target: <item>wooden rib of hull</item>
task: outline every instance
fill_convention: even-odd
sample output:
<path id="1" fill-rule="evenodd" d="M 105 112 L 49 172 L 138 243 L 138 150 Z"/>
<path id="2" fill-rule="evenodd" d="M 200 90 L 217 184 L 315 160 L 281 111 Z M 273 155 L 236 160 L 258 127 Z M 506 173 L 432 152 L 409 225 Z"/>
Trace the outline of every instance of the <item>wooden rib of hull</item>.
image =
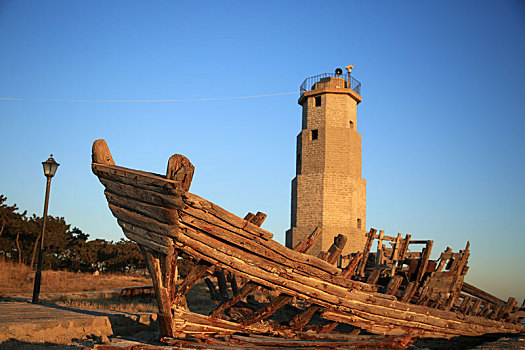
<path id="1" fill-rule="evenodd" d="M 521 332 L 524 328 L 519 324 L 441 310 L 400 301 L 397 296 L 379 293 L 377 286 L 345 278 L 345 273 L 340 269 L 321 259 L 289 249 L 272 240 L 273 235 L 249 221 L 240 218 L 204 199 L 186 191 L 176 182 L 160 175 L 114 166 L 109 159 L 107 164 L 93 163 L 91 168 L 106 188 L 105 194 L 111 210 L 126 236 L 143 248 L 151 264 L 162 264 L 155 261 L 155 254 L 162 256 L 173 254 L 174 249 L 213 266 L 223 268 L 248 281 L 290 297 L 294 297 L 320 309 L 324 318 L 335 322 L 353 325 L 377 334 L 390 335 L 410 334 L 422 337 L 450 337 L 462 335 L 479 335 L 487 333 Z M 244 325 L 200 315 L 189 316 L 189 312 L 183 309 L 184 305 L 176 305 L 175 298 L 162 301 L 171 304 L 172 315 L 166 315 L 166 309 L 161 311 L 172 330 L 162 332 L 169 334 L 200 332 L 220 334 L 239 332 Z M 284 332 L 282 327 L 262 326 L 253 324 L 246 329 L 254 333 L 296 334 L 291 327 Z M 177 295 L 176 287 L 163 285 L 160 276 L 155 289 L 167 295 Z M 358 273 L 363 274 L 365 261 L 360 265 Z"/>

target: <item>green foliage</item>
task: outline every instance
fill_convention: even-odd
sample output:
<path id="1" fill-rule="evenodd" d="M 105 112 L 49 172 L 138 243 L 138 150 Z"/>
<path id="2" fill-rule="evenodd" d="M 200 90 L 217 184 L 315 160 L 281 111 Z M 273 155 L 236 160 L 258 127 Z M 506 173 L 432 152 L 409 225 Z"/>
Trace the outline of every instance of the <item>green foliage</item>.
<path id="1" fill-rule="evenodd" d="M 121 272 L 142 270 L 146 268 L 145 262 L 137 246 L 133 243 L 123 239 L 115 243 L 101 239 L 88 241 L 89 235 L 83 232 L 78 227 L 71 228 L 64 218 L 48 216 L 46 222 L 46 230 L 44 240 L 44 247 L 43 268 L 90 272 L 97 270 L 111 272 Z M 32 266 L 36 263 L 36 259 L 40 245 L 43 219 L 35 215 L 28 217 L 26 211 L 19 213 L 16 204 L 10 206 L 6 204 L 7 198 L 0 194 L 0 255 L 15 261 Z"/>

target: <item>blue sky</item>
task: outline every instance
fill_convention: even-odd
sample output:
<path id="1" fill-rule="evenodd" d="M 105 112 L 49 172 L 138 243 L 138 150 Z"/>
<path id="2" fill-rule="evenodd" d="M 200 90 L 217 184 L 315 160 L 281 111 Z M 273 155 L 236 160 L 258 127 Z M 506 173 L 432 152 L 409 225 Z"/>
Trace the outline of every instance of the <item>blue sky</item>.
<path id="1" fill-rule="evenodd" d="M 295 172 L 295 138 L 300 130 L 299 86 L 305 78 L 354 63 L 353 75 L 362 82 L 362 102 L 358 108 L 358 128 L 363 140 L 363 176 L 367 181 L 367 225 L 394 235 L 399 232 L 434 241 L 434 257 L 448 246 L 458 251 L 470 240 L 472 249 L 468 281 L 503 298 L 513 295 L 523 300 L 525 287 L 523 241 L 525 222 L 524 150 L 525 76 L 525 4 L 520 1 L 292 1 L 39 1 L 9 0 L 0 2 L 0 98 L 68 100 L 147 100 L 215 98 L 298 92 L 270 97 L 200 101 L 139 103 L 78 102 L 41 102 L 0 100 L 0 192 L 23 209 L 41 216 L 45 185 L 41 164 L 52 152 L 61 165 L 53 182 L 49 211 L 94 237 L 117 240 L 123 237 L 106 204 L 102 187 L 90 170 L 90 150 L 93 139 L 106 138 L 117 164 L 164 174 L 170 154 L 185 154 L 197 168 L 191 190 L 242 217 L 247 212 L 265 211 L 269 216 L 263 227 L 271 231 L 281 243 L 290 224 L 290 184 Z"/>

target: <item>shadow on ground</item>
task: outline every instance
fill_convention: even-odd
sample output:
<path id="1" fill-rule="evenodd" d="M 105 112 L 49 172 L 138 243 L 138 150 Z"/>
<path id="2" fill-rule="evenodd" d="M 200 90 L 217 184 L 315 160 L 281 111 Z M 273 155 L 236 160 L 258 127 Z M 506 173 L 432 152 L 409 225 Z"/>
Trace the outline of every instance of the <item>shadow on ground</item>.
<path id="1" fill-rule="evenodd" d="M 81 340 L 73 339 L 69 345 L 52 343 L 48 342 L 42 343 L 22 341 L 13 339 L 10 339 L 1 343 L 0 344 L 0 350 L 50 350 L 57 349 L 70 350 L 82 350 L 86 348 L 86 347 L 91 348 L 97 343 L 100 343 L 101 339 L 85 339 Z"/>
<path id="2" fill-rule="evenodd" d="M 436 350 L 453 350 L 476 349 L 496 349 L 521 350 L 525 349 L 525 333 L 520 333 L 518 334 L 489 334 L 481 336 L 471 337 L 462 336 L 460 337 L 455 337 L 449 340 L 441 338 L 437 339 L 433 338 L 422 338 L 413 343 L 408 349 L 411 350 L 423 349 Z"/>

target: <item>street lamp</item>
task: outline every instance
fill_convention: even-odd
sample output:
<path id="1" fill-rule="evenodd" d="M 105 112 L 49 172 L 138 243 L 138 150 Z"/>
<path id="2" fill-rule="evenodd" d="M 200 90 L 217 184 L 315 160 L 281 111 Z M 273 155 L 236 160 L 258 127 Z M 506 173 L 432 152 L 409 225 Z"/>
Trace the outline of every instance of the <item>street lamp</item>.
<path id="1" fill-rule="evenodd" d="M 51 182 L 52 177 L 54 176 L 59 165 L 53 158 L 52 153 L 47 161 L 42 162 L 44 171 L 44 175 L 46 176 L 47 180 L 44 209 L 40 248 L 38 257 L 37 268 L 35 276 L 32 303 L 37 304 L 39 298 L 41 279 L 41 274 L 42 262 L 44 246 L 44 236 L 45 232 L 47 215 L 49 198 L 49 194 Z"/>

